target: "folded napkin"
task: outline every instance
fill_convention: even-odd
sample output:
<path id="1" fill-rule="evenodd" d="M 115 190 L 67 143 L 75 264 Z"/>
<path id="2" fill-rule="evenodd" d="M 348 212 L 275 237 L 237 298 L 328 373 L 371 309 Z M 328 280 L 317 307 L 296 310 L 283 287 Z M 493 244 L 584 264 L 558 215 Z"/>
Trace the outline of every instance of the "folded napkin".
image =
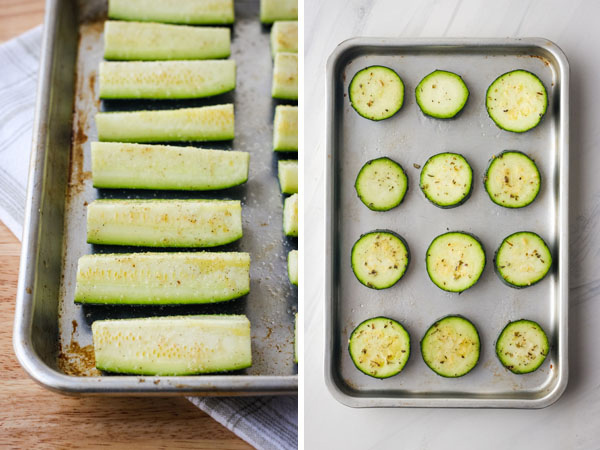
<path id="1" fill-rule="evenodd" d="M 35 102 L 37 78 L 43 28 L 39 26 L 10 41 L 0 45 L 0 124 L 0 219 L 20 240 L 22 234 Z M 212 398 L 190 397 L 190 401 L 213 418 L 253 446 L 259 449 L 297 449 L 297 397 L 280 397 Z"/>

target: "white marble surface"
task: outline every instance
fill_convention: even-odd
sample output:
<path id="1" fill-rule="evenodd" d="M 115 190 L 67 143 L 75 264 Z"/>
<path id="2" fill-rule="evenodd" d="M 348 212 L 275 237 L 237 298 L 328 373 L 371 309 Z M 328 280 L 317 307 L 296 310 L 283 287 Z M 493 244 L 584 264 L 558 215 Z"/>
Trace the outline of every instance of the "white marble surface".
<path id="1" fill-rule="evenodd" d="M 304 175 L 305 205 L 305 262 L 305 449 L 397 448 L 420 449 L 542 448 L 546 449 L 600 449 L 600 326 L 600 270 L 600 178 L 597 173 L 600 167 L 600 45 L 600 1 L 554 1 L 402 0 L 305 0 L 305 144 L 306 154 Z M 322 251 L 324 243 L 324 178 L 326 98 L 325 87 L 325 61 L 339 42 L 355 36 L 392 37 L 545 37 L 557 43 L 567 55 L 571 69 L 571 106 L 570 217 L 571 221 L 570 302 L 570 379 L 566 392 L 557 403 L 543 410 L 353 409 L 336 402 L 324 384 L 323 356 L 324 334 L 324 264 Z"/>

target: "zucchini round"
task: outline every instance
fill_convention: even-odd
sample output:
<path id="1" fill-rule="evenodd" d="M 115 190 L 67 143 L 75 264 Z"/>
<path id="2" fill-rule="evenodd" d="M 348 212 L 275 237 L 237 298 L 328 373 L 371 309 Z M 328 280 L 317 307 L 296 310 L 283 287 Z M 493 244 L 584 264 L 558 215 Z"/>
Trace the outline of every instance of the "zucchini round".
<path id="1" fill-rule="evenodd" d="M 472 190 L 472 185 L 473 173 L 470 165 L 462 155 L 454 153 L 440 153 L 429 158 L 423 167 L 420 177 L 420 188 L 428 200 L 435 205 L 441 208 L 452 208 L 461 205 L 470 197 Z"/>
<path id="2" fill-rule="evenodd" d="M 519 151 L 510 150 L 512 151 L 505 151 L 491 159 L 489 166 L 484 177 L 484 186 L 491 200 L 498 205 L 509 208 L 522 208 L 532 203 L 539 193 L 541 186 L 541 175 L 534 161 L 527 155 Z"/>
<path id="3" fill-rule="evenodd" d="M 540 79 L 533 73 L 523 70 L 514 70 L 498 77 L 489 87 L 486 94 L 486 107 L 490 117 L 498 127 L 507 131 L 519 133 L 528 131 L 539 124 L 546 112 L 548 103 L 547 91 Z"/>
<path id="4" fill-rule="evenodd" d="M 370 209 L 376 211 L 387 211 L 394 208 L 400 204 L 403 200 L 408 188 L 408 179 L 406 174 L 401 165 L 387 157 L 383 157 L 366 162 L 358 174 L 355 183 L 355 188 L 358 196 L 363 203 Z"/>
<path id="5" fill-rule="evenodd" d="M 391 287 L 403 277 L 410 261 L 410 254 L 408 246 L 403 238 L 394 232 L 387 230 L 375 230 L 361 236 L 352 248 L 351 259 L 352 269 L 359 282 L 372 289 L 383 289 Z"/>
<path id="6" fill-rule="evenodd" d="M 424 362 L 437 374 L 444 377 L 453 378 L 464 376 L 477 365 L 480 354 L 480 339 L 476 327 L 468 320 L 462 316 L 452 315 L 443 318 L 434 323 L 427 331 L 421 341 L 421 351 Z"/>
<path id="7" fill-rule="evenodd" d="M 417 86 L 415 91 L 417 103 L 423 113 L 431 117 L 442 119 L 447 119 L 455 117 L 464 107 L 469 97 L 469 90 L 461 77 L 454 73 L 441 70 L 437 70 L 424 77 Z"/>
<path id="8" fill-rule="evenodd" d="M 386 317 L 376 317 L 364 321 L 355 328 L 350 337 L 348 347 L 351 358 L 356 367 L 363 373 L 372 377 L 382 379 L 396 375 L 402 371 L 410 357 L 410 336 L 406 329 L 398 322 Z"/>
<path id="9" fill-rule="evenodd" d="M 349 86 L 349 97 L 352 107 L 362 116 L 368 119 L 376 121 L 386 119 L 392 116 L 402 107 L 404 98 L 404 84 L 402 80 L 396 72 L 389 68 L 381 66 L 370 66 L 361 70 L 355 74 Z"/>
<path id="10" fill-rule="evenodd" d="M 471 287 L 478 281 L 486 265 L 486 258 L 485 251 L 480 241 L 473 235 L 462 232 L 449 232 L 436 237 L 429 246 L 426 255 L 426 265 L 428 274 L 433 283 L 443 290 L 450 292 L 462 292 Z"/>
<path id="11" fill-rule="evenodd" d="M 530 286 L 540 281 L 546 276 L 550 269 L 552 264 L 552 255 L 547 245 L 541 237 L 535 233 L 527 231 L 522 231 L 512 234 L 505 238 L 497 251 L 494 260 L 495 270 L 500 279 L 510 286 L 517 288 L 522 288 Z"/>
<path id="12" fill-rule="evenodd" d="M 500 361 L 507 369 L 516 374 L 523 374 L 530 373 L 538 369 L 545 360 L 549 350 L 549 343 L 546 334 L 538 323 L 530 320 L 521 319 L 510 323 L 503 329 L 496 343 L 496 354 Z"/>

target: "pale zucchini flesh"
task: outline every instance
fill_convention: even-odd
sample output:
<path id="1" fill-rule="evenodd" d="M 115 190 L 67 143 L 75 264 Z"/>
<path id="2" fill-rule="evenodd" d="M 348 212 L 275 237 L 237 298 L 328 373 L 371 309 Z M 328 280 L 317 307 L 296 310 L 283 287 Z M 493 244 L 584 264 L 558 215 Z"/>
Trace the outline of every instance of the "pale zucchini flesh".
<path id="1" fill-rule="evenodd" d="M 298 286 L 298 250 L 293 250 L 288 253 L 288 275 L 290 282 L 294 285 Z"/>
<path id="2" fill-rule="evenodd" d="M 298 192 L 298 160 L 278 160 L 278 177 L 281 190 L 282 194 L 293 194 Z"/>
<path id="3" fill-rule="evenodd" d="M 108 14 L 109 18 L 125 20 L 132 20 L 189 24 L 230 24 L 234 22 L 234 0 L 108 0 Z"/>
<path id="4" fill-rule="evenodd" d="M 489 165 L 484 178 L 484 184 L 486 191 L 493 202 L 501 206 L 509 208 L 519 208 L 524 207 L 532 203 L 537 197 L 541 188 L 541 175 L 534 161 L 525 154 L 518 151 L 505 151 L 493 157 Z"/>
<path id="5" fill-rule="evenodd" d="M 404 170 L 401 165 L 389 158 L 385 157 L 381 157 L 367 162 L 362 167 L 357 176 L 355 183 L 355 189 L 360 200 L 370 209 L 376 211 L 387 211 L 396 207 L 402 202 L 408 189 L 408 178 Z"/>
<path id="6" fill-rule="evenodd" d="M 452 208 L 460 205 L 467 201 L 471 194 L 473 177 L 472 169 L 467 161 L 462 155 L 454 153 L 440 153 L 429 158 L 423 167 L 420 177 L 420 188 L 428 200 L 435 205 L 441 208 Z"/>
<path id="7" fill-rule="evenodd" d="M 549 351 L 549 344 L 548 339 L 544 331 L 539 324 L 533 321 L 522 319 L 508 324 L 502 331 L 496 343 L 496 354 L 500 361 L 507 369 L 516 374 L 523 374 L 530 373 L 538 369 L 545 360 Z"/>
<path id="8" fill-rule="evenodd" d="M 274 151 L 298 151 L 298 106 L 282 105 L 278 105 L 275 110 L 273 143 Z"/>
<path id="9" fill-rule="evenodd" d="M 535 284 L 543 279 L 548 274 L 552 264 L 552 255 L 547 245 L 541 237 L 535 233 L 527 231 L 523 231 L 514 233 L 505 238 L 497 251 L 494 260 L 495 270 L 501 280 L 512 287 L 519 288 L 524 288 Z"/>
<path id="10" fill-rule="evenodd" d="M 298 0 L 260 0 L 260 19 L 262 23 L 269 24 L 281 20 L 298 20 Z"/>
<path id="11" fill-rule="evenodd" d="M 349 86 L 349 98 L 351 105 L 355 110 L 359 114 L 367 119 L 377 121 L 386 119 L 391 117 L 399 111 L 403 105 L 405 87 L 403 82 L 399 75 L 393 70 L 387 67 L 381 66 L 369 66 L 357 72 L 352 79 Z"/>
<path id="12" fill-rule="evenodd" d="M 298 57 L 297 53 L 290 53 L 280 52 L 275 55 L 272 84 L 272 97 L 274 98 L 288 100 L 298 100 Z"/>
<path id="13" fill-rule="evenodd" d="M 91 142 L 93 185 L 97 188 L 154 189 L 163 190 L 189 190 L 200 191 L 225 189 L 245 183 L 248 178 L 250 156 L 247 152 L 203 149 L 199 148 L 144 144 L 101 142 Z"/>
<path id="14" fill-rule="evenodd" d="M 447 119 L 455 117 L 464 107 L 469 97 L 469 90 L 461 77 L 454 73 L 441 70 L 436 70 L 423 78 L 415 90 L 417 103 L 423 113 L 428 116 L 440 119 Z"/>
<path id="15" fill-rule="evenodd" d="M 235 299 L 247 294 L 250 290 L 250 255 L 246 253 L 228 253 L 222 252 L 162 253 L 103 254 L 84 255 L 78 260 L 77 278 L 75 296 L 75 303 L 104 304 L 199 304 L 220 302 Z"/>
<path id="16" fill-rule="evenodd" d="M 298 21 L 278 21 L 273 24 L 270 35 L 272 56 L 279 52 L 283 52 L 298 53 Z"/>
<path id="17" fill-rule="evenodd" d="M 210 60 L 208 61 L 158 61 L 154 62 L 140 61 L 118 62 L 101 62 L 99 72 L 100 98 L 107 99 L 178 99 L 210 97 L 228 92 L 234 89 L 236 84 L 236 71 L 235 60 Z"/>
<path id="18" fill-rule="evenodd" d="M 247 368 L 252 365 L 251 344 L 251 327 L 248 318 L 243 315 L 196 315 L 192 316 L 175 316 L 97 321 L 92 323 L 92 330 L 96 367 L 106 372 L 146 375 L 188 375 L 231 371 Z"/>
<path id="19" fill-rule="evenodd" d="M 87 242 L 95 244 L 124 245 L 155 247 L 213 247 L 234 242 L 242 237 L 241 202 L 232 200 L 96 200 L 87 206 Z"/>
<path id="20" fill-rule="evenodd" d="M 285 199 L 284 203 L 283 214 L 283 229 L 286 236 L 294 237 L 298 237 L 298 194 L 293 194 Z"/>
<path id="21" fill-rule="evenodd" d="M 126 112 L 101 112 L 96 115 L 96 124 L 100 141 L 132 142 L 163 142 L 186 141 L 213 141 L 230 140 L 234 138 L 234 109 L 232 104 L 191 108 Z"/>
<path id="22" fill-rule="evenodd" d="M 104 58 L 108 60 L 147 60 L 151 61 L 164 60 L 190 60 L 228 58 L 231 53 L 231 33 L 229 28 L 207 27 L 197 27 L 156 23 L 149 23 L 114 21 L 105 21 L 104 36 Z"/>

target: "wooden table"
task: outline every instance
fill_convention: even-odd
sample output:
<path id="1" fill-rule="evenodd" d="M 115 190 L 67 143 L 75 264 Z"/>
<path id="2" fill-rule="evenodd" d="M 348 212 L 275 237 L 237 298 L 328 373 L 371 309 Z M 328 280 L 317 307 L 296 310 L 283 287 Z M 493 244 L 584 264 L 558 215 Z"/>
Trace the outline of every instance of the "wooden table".
<path id="1" fill-rule="evenodd" d="M 47 391 L 30 379 L 17 362 L 12 345 L 12 334 L 20 249 L 20 243 L 0 221 L 0 367 L 2 371 L 2 381 L 0 385 L 0 448 L 67 448 L 87 446 L 149 448 L 246 449 L 250 446 L 183 398 L 127 398 L 67 397 Z M 44 0 L 0 0 L 0 43 L 43 22 Z"/>

